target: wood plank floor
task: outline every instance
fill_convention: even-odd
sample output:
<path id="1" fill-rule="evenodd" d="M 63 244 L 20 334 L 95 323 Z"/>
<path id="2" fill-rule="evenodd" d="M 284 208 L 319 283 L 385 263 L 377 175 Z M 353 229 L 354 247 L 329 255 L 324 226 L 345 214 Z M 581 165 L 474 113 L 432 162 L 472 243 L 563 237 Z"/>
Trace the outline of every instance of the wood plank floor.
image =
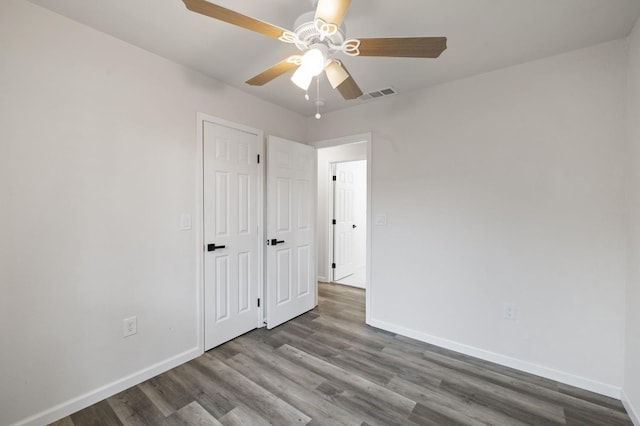
<path id="1" fill-rule="evenodd" d="M 198 358 L 54 423 L 54 426 L 118 425 L 339 425 L 632 425 L 621 403 L 615 400 L 369 327 L 364 324 L 364 292 L 360 289 L 321 283 L 319 287 L 319 307 L 273 330 L 258 329 L 208 352 Z"/>

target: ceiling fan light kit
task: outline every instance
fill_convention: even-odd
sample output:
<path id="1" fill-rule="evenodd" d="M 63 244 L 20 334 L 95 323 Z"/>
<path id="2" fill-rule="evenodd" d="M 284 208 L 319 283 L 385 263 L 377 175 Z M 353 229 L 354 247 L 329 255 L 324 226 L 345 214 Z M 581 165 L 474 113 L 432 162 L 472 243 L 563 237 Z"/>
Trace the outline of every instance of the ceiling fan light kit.
<path id="1" fill-rule="evenodd" d="M 300 65 L 291 78 L 291 81 L 303 90 L 307 91 L 313 77 L 319 76 L 325 68 L 325 65 L 327 61 L 327 46 L 320 44 L 316 44 L 304 53 L 300 60 L 301 64 Z"/>
<path id="2" fill-rule="evenodd" d="M 337 90 L 345 100 L 356 99 L 364 94 L 344 65 L 333 57 L 340 54 L 352 57 L 359 56 L 429 58 L 437 58 L 447 47 L 445 37 L 366 38 L 354 39 L 346 39 L 346 28 L 342 21 L 352 0 L 318 0 L 316 10 L 300 15 L 294 24 L 295 31 L 290 31 L 245 15 L 204 0 L 182 0 L 188 9 L 194 12 L 235 25 L 296 46 L 303 55 L 293 55 L 246 81 L 250 85 L 261 86 L 290 71 L 296 70 L 291 78 L 291 82 L 307 92 L 314 76 L 318 76 L 324 71 L 332 87 Z M 319 107 L 325 105 L 323 101 L 316 103 L 317 111 L 316 118 L 320 118 Z"/>

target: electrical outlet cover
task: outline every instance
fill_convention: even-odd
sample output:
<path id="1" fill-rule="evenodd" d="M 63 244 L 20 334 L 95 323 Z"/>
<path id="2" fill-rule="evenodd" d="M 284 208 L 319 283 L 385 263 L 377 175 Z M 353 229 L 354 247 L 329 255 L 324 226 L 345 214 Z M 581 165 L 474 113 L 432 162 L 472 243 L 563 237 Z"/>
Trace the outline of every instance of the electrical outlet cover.
<path id="1" fill-rule="evenodd" d="M 504 319 L 511 320 L 515 320 L 516 318 L 516 308 L 514 304 L 510 303 L 505 303 L 504 306 L 503 311 L 503 315 Z"/>

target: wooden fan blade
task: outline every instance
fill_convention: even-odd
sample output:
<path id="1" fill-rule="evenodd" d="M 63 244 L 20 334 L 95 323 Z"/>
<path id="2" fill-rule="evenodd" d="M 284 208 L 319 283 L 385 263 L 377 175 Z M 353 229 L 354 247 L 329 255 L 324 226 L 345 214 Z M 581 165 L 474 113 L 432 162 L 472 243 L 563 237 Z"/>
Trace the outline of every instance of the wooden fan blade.
<path id="1" fill-rule="evenodd" d="M 188 10 L 207 16 L 238 26 L 264 35 L 270 37 L 278 39 L 283 33 L 285 29 L 279 27 L 269 23 L 261 21 L 209 2 L 204 0 L 183 0 Z"/>
<path id="2" fill-rule="evenodd" d="M 345 81 L 349 76 L 348 72 L 344 69 L 342 65 L 339 61 L 333 60 L 325 68 L 325 72 L 328 80 L 333 89 L 337 89 L 337 87 Z"/>
<path id="3" fill-rule="evenodd" d="M 344 65 L 342 65 L 342 69 L 346 72 L 348 76 L 342 83 L 337 86 L 337 90 L 338 90 L 345 100 L 350 100 L 355 99 L 362 96 L 363 92 L 359 87 Z"/>
<path id="4" fill-rule="evenodd" d="M 447 47 L 447 41 L 446 37 L 411 37 L 407 38 L 361 38 L 359 48 L 360 56 L 404 57 L 423 58 L 437 58 Z"/>
<path id="5" fill-rule="evenodd" d="M 321 19 L 327 23 L 334 24 L 339 27 L 343 21 L 348 8 L 352 0 L 319 0 L 316 10 L 315 19 Z"/>
<path id="6" fill-rule="evenodd" d="M 254 86 L 261 86 L 269 82 L 285 73 L 298 67 L 295 63 L 289 61 L 290 58 L 287 58 L 273 66 L 261 73 L 246 81 L 247 84 Z"/>

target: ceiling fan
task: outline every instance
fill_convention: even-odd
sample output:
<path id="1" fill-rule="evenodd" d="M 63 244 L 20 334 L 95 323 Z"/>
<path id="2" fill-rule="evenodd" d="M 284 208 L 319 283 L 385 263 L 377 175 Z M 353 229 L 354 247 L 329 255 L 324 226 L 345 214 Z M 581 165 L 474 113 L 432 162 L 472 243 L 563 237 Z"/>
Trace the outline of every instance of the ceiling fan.
<path id="1" fill-rule="evenodd" d="M 363 93 L 344 65 L 334 57 L 340 52 L 349 56 L 436 58 L 446 49 L 446 37 L 367 38 L 347 39 L 343 19 L 352 0 L 318 0 L 316 10 L 300 15 L 294 25 L 295 31 L 290 31 L 269 23 L 258 20 L 204 0 L 182 0 L 189 10 L 207 16 L 295 45 L 303 54 L 292 55 L 245 82 L 250 85 L 261 86 L 290 71 L 297 69 L 290 80 L 304 90 L 308 90 L 313 78 L 324 71 L 332 87 L 338 90 L 345 100 L 349 100 L 359 98 Z"/>

